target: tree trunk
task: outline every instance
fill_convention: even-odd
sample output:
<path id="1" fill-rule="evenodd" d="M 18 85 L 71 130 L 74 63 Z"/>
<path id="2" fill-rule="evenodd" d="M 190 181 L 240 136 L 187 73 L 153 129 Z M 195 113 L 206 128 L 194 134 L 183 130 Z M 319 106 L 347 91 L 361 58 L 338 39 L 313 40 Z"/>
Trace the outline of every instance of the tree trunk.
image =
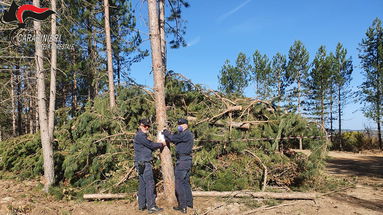
<path id="1" fill-rule="evenodd" d="M 22 110 L 21 93 L 21 81 L 20 66 L 18 65 L 16 65 L 16 94 L 17 112 L 17 135 L 19 136 L 23 134 L 22 129 Z"/>
<path id="2" fill-rule="evenodd" d="M 32 134 L 34 133 L 34 113 L 33 100 L 31 97 L 29 100 L 29 125 L 30 129 L 29 133 Z M 31 94 L 32 96 L 32 91 Z"/>
<path id="3" fill-rule="evenodd" d="M 165 0 L 159 0 L 159 25 L 160 29 L 161 45 L 161 54 L 163 62 L 163 74 L 166 74 L 167 62 L 166 44 L 165 25 Z"/>
<path id="4" fill-rule="evenodd" d="M 89 200 L 106 199 L 121 199 L 129 197 L 127 196 L 129 195 L 125 193 L 121 193 L 119 194 L 84 194 L 83 197 L 84 199 Z"/>
<path id="5" fill-rule="evenodd" d="M 73 72 L 73 79 L 72 96 L 72 110 L 73 114 L 75 114 L 77 110 L 77 72 L 75 69 Z M 77 59 L 75 54 L 74 54 L 72 59 L 73 63 L 73 65 L 76 61 L 76 59 Z"/>
<path id="6" fill-rule="evenodd" d="M 321 124 L 323 127 L 324 129 L 325 127 L 324 112 L 325 111 L 324 108 L 325 108 L 324 105 L 324 97 L 323 93 L 324 93 L 322 90 L 321 103 L 321 117 L 320 115 Z"/>
<path id="7" fill-rule="evenodd" d="M 377 118 L 377 122 L 378 134 L 379 146 L 382 151 L 383 149 L 382 141 L 381 126 L 381 122 L 380 111 L 379 114 Z"/>
<path id="8" fill-rule="evenodd" d="M 37 105 L 38 107 L 38 101 L 36 101 L 35 104 L 35 132 L 38 133 L 36 132 L 40 130 L 39 119 L 39 111 Z M 37 91 L 36 94 L 37 96 Z M 36 75 L 37 77 L 37 74 Z"/>
<path id="9" fill-rule="evenodd" d="M 109 16 L 109 5 L 108 0 L 104 0 L 104 7 L 105 15 L 104 13 L 105 27 L 106 46 L 107 60 L 108 75 L 109 83 L 109 91 L 110 109 L 114 108 L 116 104 L 115 100 L 114 87 L 114 83 L 112 59 L 112 53 L 111 40 Z"/>
<path id="10" fill-rule="evenodd" d="M 154 76 L 154 89 L 155 93 L 156 113 L 157 130 L 160 131 L 165 128 L 166 122 L 166 110 L 165 101 L 164 76 L 163 71 L 164 67 L 162 58 L 161 53 L 161 48 L 160 31 L 158 23 L 158 15 L 157 4 L 156 0 L 148 0 L 148 8 L 149 24 L 151 44 L 152 56 L 152 68 Z M 161 164 L 162 172 L 164 180 L 164 191 L 167 198 L 169 204 L 176 204 L 174 174 L 171 155 L 170 151 L 168 147 L 164 147 L 161 153 Z"/>
<path id="11" fill-rule="evenodd" d="M 224 192 L 210 191 L 193 191 L 193 196 L 196 197 L 248 197 L 259 198 L 270 199 L 291 200 L 295 200 L 304 199 L 311 200 L 316 198 L 318 196 L 314 193 L 310 193 L 292 192 L 283 193 L 267 192 L 258 192 L 236 191 Z"/>
<path id="12" fill-rule="evenodd" d="M 53 141 L 54 125 L 54 119 L 56 96 L 56 81 L 57 59 L 57 45 L 55 40 L 54 39 L 52 40 L 51 53 L 51 70 L 50 87 L 49 108 L 48 119 L 48 123 L 49 137 L 51 143 Z M 52 14 L 51 25 L 51 32 L 52 38 L 55 38 L 56 34 L 56 13 Z M 51 3 L 51 9 L 56 12 L 56 0 L 52 0 Z"/>
<path id="13" fill-rule="evenodd" d="M 339 148 L 342 152 L 343 149 L 342 142 L 342 127 L 341 129 L 342 120 L 341 103 L 341 89 L 339 86 L 338 91 L 338 124 L 339 128 L 337 129 L 339 129 L 338 134 Z"/>
<path id="14" fill-rule="evenodd" d="M 11 75 L 10 79 L 11 85 L 11 101 L 12 105 L 11 103 L 12 109 L 12 136 L 15 137 L 16 135 L 16 117 L 15 102 L 14 87 L 15 89 L 14 84 L 14 76 L 13 71 L 11 71 Z"/>
<path id="15" fill-rule="evenodd" d="M 300 92 L 301 94 L 300 89 L 301 82 L 300 78 L 300 74 L 298 72 L 298 90 L 297 88 L 298 92 L 298 99 L 297 103 L 298 107 L 297 108 L 297 112 L 300 113 L 300 103 L 301 105 L 300 98 Z"/>
<path id="16" fill-rule="evenodd" d="M 49 188 L 54 182 L 54 171 L 53 152 L 53 148 L 50 141 L 49 136 L 48 124 L 46 103 L 45 86 L 43 66 L 43 52 L 42 47 L 41 40 L 35 40 L 35 51 L 37 88 L 38 106 L 41 141 L 42 145 L 43 152 L 44 171 L 45 183 L 44 188 L 45 192 L 48 192 Z M 41 25 L 39 21 L 34 21 L 34 27 L 35 33 L 37 38 L 41 38 Z M 33 0 L 33 6 L 40 7 L 40 0 Z"/>
<path id="17" fill-rule="evenodd" d="M 333 141 L 333 134 L 332 136 L 333 132 L 333 91 L 331 88 L 330 103 L 330 136 L 331 134 L 330 139 L 332 143 Z"/>

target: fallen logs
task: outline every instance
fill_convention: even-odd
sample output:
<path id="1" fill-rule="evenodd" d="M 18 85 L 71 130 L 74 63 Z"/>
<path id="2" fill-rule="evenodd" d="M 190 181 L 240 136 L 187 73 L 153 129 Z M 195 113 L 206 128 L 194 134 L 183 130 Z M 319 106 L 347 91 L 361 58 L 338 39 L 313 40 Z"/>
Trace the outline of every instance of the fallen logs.
<path id="1" fill-rule="evenodd" d="M 123 199 L 127 197 L 128 197 L 128 195 L 124 193 L 119 193 L 121 194 L 85 194 L 83 195 L 83 199 L 87 200 L 91 200 L 106 199 Z"/>
<path id="2" fill-rule="evenodd" d="M 193 196 L 196 197 L 247 197 L 258 198 L 267 199 L 288 200 L 313 200 L 317 197 L 317 193 L 313 193 L 291 192 L 284 193 L 266 192 L 257 192 L 235 191 L 228 192 L 206 191 L 193 191 Z"/>
<path id="3" fill-rule="evenodd" d="M 288 192 L 284 193 L 266 192 L 258 192 L 236 191 L 225 192 L 209 191 L 192 191 L 193 197 L 246 197 L 266 199 L 289 200 L 313 200 L 317 197 L 317 193 Z M 83 197 L 86 200 L 110 199 L 122 199 L 128 197 L 128 194 L 122 193 L 118 194 L 84 194 Z"/>

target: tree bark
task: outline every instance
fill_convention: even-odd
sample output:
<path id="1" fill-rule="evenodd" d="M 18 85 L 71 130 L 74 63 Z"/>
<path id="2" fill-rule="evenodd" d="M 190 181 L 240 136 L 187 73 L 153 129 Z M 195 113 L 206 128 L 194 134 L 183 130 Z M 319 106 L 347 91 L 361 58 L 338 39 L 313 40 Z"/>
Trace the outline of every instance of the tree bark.
<path id="1" fill-rule="evenodd" d="M 85 194 L 84 193 L 83 198 L 89 200 L 106 199 L 120 199 L 128 197 L 128 195 L 124 193 L 119 193 L 121 194 Z"/>
<path id="2" fill-rule="evenodd" d="M 29 133 L 32 134 L 34 133 L 34 114 L 33 99 L 31 98 L 29 98 L 29 125 L 30 129 Z M 32 93 L 31 94 L 32 96 Z"/>
<path id="3" fill-rule="evenodd" d="M 154 87 L 156 107 L 156 118 L 158 132 L 165 128 L 166 122 L 166 108 L 165 101 L 164 76 L 163 71 L 164 67 L 162 58 L 161 53 L 161 45 L 158 13 L 156 0 L 148 0 L 148 6 L 149 26 L 151 43 L 152 57 L 152 68 L 154 76 Z M 169 204 L 176 204 L 175 190 L 174 175 L 174 171 L 172 163 L 171 153 L 168 146 L 163 148 L 161 155 L 161 167 L 164 180 L 164 189 L 165 195 Z"/>
<path id="4" fill-rule="evenodd" d="M 160 29 L 161 45 L 161 54 L 163 62 L 163 74 L 166 74 L 167 62 L 166 44 L 165 25 L 165 0 L 159 0 L 159 25 Z"/>
<path id="5" fill-rule="evenodd" d="M 343 149 L 342 142 L 342 127 L 341 129 L 342 120 L 341 103 L 341 89 L 339 85 L 338 90 L 338 127 L 339 125 L 338 131 L 339 129 L 338 134 L 339 148 L 342 152 Z"/>
<path id="6" fill-rule="evenodd" d="M 54 182 L 54 171 L 53 152 L 53 148 L 50 141 L 49 136 L 48 124 L 46 103 L 45 86 L 43 66 L 43 52 L 42 47 L 41 40 L 35 40 L 35 52 L 37 83 L 37 90 L 39 119 L 41 140 L 43 153 L 44 171 L 45 182 L 44 187 L 44 191 L 48 192 L 49 188 Z M 41 25 L 39 21 L 34 21 L 34 27 L 35 33 L 37 38 L 41 38 Z M 40 0 L 33 0 L 33 6 L 40 7 Z"/>
<path id="7" fill-rule="evenodd" d="M 300 78 L 301 80 L 300 73 L 298 73 L 298 96 L 297 107 L 297 111 L 299 115 L 300 113 L 300 104 L 301 106 L 300 95 L 301 94 L 300 89 L 301 82 Z"/>
<path id="8" fill-rule="evenodd" d="M 12 111 L 12 136 L 15 137 L 16 135 L 16 117 L 15 102 L 14 87 L 15 89 L 14 84 L 14 76 L 13 71 L 11 71 L 11 75 L 10 79 L 11 85 L 11 101 L 12 105 L 11 103 Z"/>
<path id="9" fill-rule="evenodd" d="M 303 199 L 312 200 L 316 198 L 318 196 L 314 193 L 310 193 L 292 192 L 286 193 L 264 192 L 257 192 L 235 191 L 225 192 L 207 191 L 193 191 L 193 196 L 196 197 L 246 197 L 259 198 L 270 199 L 291 200 L 296 200 Z"/>
<path id="10" fill-rule="evenodd" d="M 51 68 L 50 87 L 49 108 L 48 118 L 48 122 L 49 138 L 51 143 L 53 141 L 54 125 L 54 121 L 55 117 L 54 115 L 55 111 L 56 93 L 56 81 L 57 59 L 57 45 L 55 39 L 52 39 L 51 50 Z M 52 14 L 51 25 L 51 32 L 52 38 L 56 38 L 56 14 Z M 56 12 L 56 0 L 52 0 L 51 3 L 51 9 Z"/>
<path id="11" fill-rule="evenodd" d="M 22 129 L 22 110 L 21 93 L 21 79 L 20 66 L 18 65 L 16 65 L 16 94 L 17 112 L 17 135 L 19 136 L 23 134 Z"/>
<path id="12" fill-rule="evenodd" d="M 105 32 L 107 60 L 108 75 L 109 85 L 109 93 L 110 109 L 114 108 L 116 104 L 115 100 L 114 85 L 113 69 L 112 60 L 112 53 L 111 40 L 109 16 L 109 4 L 108 0 L 104 0 L 104 10 Z"/>

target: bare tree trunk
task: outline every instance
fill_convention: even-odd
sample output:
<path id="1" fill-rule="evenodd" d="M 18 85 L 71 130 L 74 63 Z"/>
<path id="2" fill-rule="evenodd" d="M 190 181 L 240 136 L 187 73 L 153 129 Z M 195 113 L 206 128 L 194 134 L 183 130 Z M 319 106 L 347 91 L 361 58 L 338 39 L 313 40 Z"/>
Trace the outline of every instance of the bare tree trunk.
<path id="1" fill-rule="evenodd" d="M 55 39 L 52 40 L 51 53 L 51 72 L 50 87 L 49 108 L 48 118 L 49 138 L 51 143 L 53 141 L 54 125 L 54 121 L 55 117 L 54 115 L 55 111 L 56 93 L 56 81 L 57 59 L 57 45 Z M 56 14 L 52 14 L 51 25 L 51 32 L 52 38 L 56 38 Z M 56 12 L 56 0 L 52 0 L 51 3 L 51 9 Z"/>
<path id="2" fill-rule="evenodd" d="M 15 102 L 14 87 L 15 89 L 14 84 L 14 76 L 13 71 L 11 71 L 11 75 L 10 79 L 11 85 L 11 101 L 12 105 L 11 103 L 12 109 L 12 136 L 15 137 L 16 135 L 16 117 Z"/>
<path id="3" fill-rule="evenodd" d="M 73 107 L 72 107 L 75 112 L 77 109 L 77 75 L 76 71 L 74 71 L 73 78 L 73 86 L 72 91 L 73 89 L 72 93 L 73 97 L 72 104 L 73 102 Z"/>
<path id="4" fill-rule="evenodd" d="M 33 100 L 31 97 L 29 100 L 29 125 L 30 129 L 29 133 L 32 134 L 34 133 L 34 115 Z M 31 94 L 32 96 L 32 93 Z"/>
<path id="5" fill-rule="evenodd" d="M 22 110 L 21 93 L 21 81 L 20 66 L 18 65 L 16 65 L 16 94 L 17 112 L 17 135 L 19 136 L 23 134 L 22 129 Z"/>
<path id="6" fill-rule="evenodd" d="M 378 131 L 378 136 L 379 146 L 382 151 L 383 149 L 382 139 L 381 126 L 381 122 L 380 111 L 380 107 L 378 107 L 379 109 L 378 108 L 377 121 L 376 119 Z"/>
<path id="7" fill-rule="evenodd" d="M 108 77 L 109 81 L 109 91 L 110 109 L 114 108 L 116 104 L 115 99 L 114 88 L 114 84 L 112 58 L 111 36 L 110 32 L 109 11 L 109 5 L 108 0 L 104 0 L 104 7 L 105 15 L 104 13 L 105 27 L 106 46 L 107 58 Z"/>
<path id="8" fill-rule="evenodd" d="M 212 191 L 193 191 L 192 193 L 194 197 L 249 197 L 258 198 L 271 199 L 292 200 L 304 199 L 311 200 L 317 198 L 317 194 L 315 193 L 292 192 L 283 193 L 269 192 L 258 192 L 236 191 L 224 192 Z"/>
<path id="9" fill-rule="evenodd" d="M 333 141 L 333 94 L 334 94 L 332 89 L 333 89 L 331 86 L 330 104 L 330 139 L 332 143 Z"/>
<path id="10" fill-rule="evenodd" d="M 151 44 L 152 56 L 152 66 L 154 77 L 155 102 L 156 104 L 156 120 L 158 127 L 156 128 L 160 131 L 165 128 L 166 122 L 166 115 L 165 96 L 164 85 L 163 62 L 161 54 L 161 48 L 160 31 L 158 23 L 159 21 L 158 15 L 157 4 L 156 0 L 148 0 L 148 5 L 149 23 Z M 164 191 L 167 198 L 169 204 L 176 204 L 175 190 L 174 175 L 174 171 L 172 163 L 171 155 L 170 151 L 168 147 L 164 147 L 161 153 L 161 162 L 162 172 L 164 180 Z"/>
<path id="11" fill-rule="evenodd" d="M 300 113 L 300 104 L 301 106 L 300 96 L 301 92 L 300 91 L 301 80 L 300 79 L 300 74 L 298 74 L 298 90 L 297 88 L 298 92 L 298 99 L 297 104 L 298 102 L 297 106 L 298 104 L 297 108 L 297 112 Z"/>
<path id="12" fill-rule="evenodd" d="M 159 0 L 159 25 L 160 29 L 161 45 L 161 54 L 163 62 L 163 74 L 166 74 L 167 62 L 166 44 L 165 25 L 165 0 Z"/>
<path id="13" fill-rule="evenodd" d="M 39 119 L 39 113 L 37 105 L 38 107 L 38 105 L 35 101 L 35 132 L 38 133 L 36 132 L 40 130 Z M 37 92 L 36 93 L 37 95 Z"/>
<path id="14" fill-rule="evenodd" d="M 338 121 L 339 129 L 338 134 L 339 148 L 342 152 L 343 149 L 342 142 L 342 127 L 341 129 L 342 120 L 341 103 L 341 89 L 339 86 L 338 91 Z"/>
<path id="15" fill-rule="evenodd" d="M 39 115 L 39 119 L 41 140 L 43 152 L 44 171 L 45 183 L 44 188 L 45 192 L 48 192 L 49 188 L 54 182 L 54 171 L 53 152 L 53 148 L 50 141 L 49 135 L 48 124 L 46 103 L 45 86 L 43 66 L 43 52 L 42 47 L 41 40 L 35 40 L 35 52 L 37 83 L 37 91 Z M 34 21 L 34 27 L 35 33 L 37 38 L 41 38 L 41 26 L 40 22 Z M 40 0 L 33 0 L 33 5 L 39 8 L 40 4 Z"/>

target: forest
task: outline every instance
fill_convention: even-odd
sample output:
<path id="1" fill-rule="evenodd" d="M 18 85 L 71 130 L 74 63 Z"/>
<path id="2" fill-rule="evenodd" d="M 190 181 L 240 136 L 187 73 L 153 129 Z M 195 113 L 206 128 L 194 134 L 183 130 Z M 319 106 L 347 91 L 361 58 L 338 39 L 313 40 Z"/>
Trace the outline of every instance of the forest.
<path id="1" fill-rule="evenodd" d="M 81 199 L 86 193 L 128 193 L 128 200 L 134 200 L 138 183 L 133 163 L 133 138 L 140 119 L 149 118 L 154 124 L 151 130 L 151 138 L 155 141 L 157 132 L 165 128 L 174 129 L 178 118 L 187 118 L 195 138 L 191 179 L 193 191 L 238 191 L 242 190 L 263 191 L 269 187 L 286 187 L 290 190 L 297 191 L 326 192 L 332 189 L 325 185 L 332 183 L 345 183 L 324 174 L 328 150 L 353 151 L 383 149 L 381 129 L 383 113 L 383 32 L 381 19 L 377 18 L 366 29 L 365 38 L 360 38 L 359 56 L 351 56 L 340 40 L 335 50 L 327 50 L 325 45 L 320 46 L 312 58 L 301 40 L 294 41 L 287 53 L 277 53 L 273 56 L 264 55 L 255 47 L 251 57 L 241 52 L 236 59 L 224 61 L 217 79 L 220 87 L 216 90 L 210 89 L 200 83 L 194 83 L 180 71 L 167 70 L 167 52 L 186 47 L 187 21 L 182 15 L 193 3 L 183 0 L 150 0 L 139 2 L 148 6 L 147 23 L 148 35 L 137 28 L 136 1 L 128 0 L 81 1 L 77 0 L 58 1 L 33 0 L 33 5 L 54 11 L 46 20 L 36 21 L 26 18 L 24 24 L 18 20 L 12 23 L 2 22 L 0 26 L 0 153 L 0 179 L 16 178 L 20 180 L 42 179 L 44 190 L 60 199 Z M 174 184 L 171 180 L 175 154 L 173 147 L 167 147 L 156 155 L 154 173 L 157 185 L 157 192 L 162 192 L 174 199 Z M 364 115 L 376 122 L 376 131 L 367 127 L 365 131 L 343 131 L 344 111 L 348 104 L 356 102 L 362 104 Z M 146 86 L 130 77 L 130 66 L 151 57 L 154 86 Z M 361 86 L 354 90 L 350 85 L 355 66 L 361 66 L 365 78 Z M 1 11 L 9 10 L 15 2 L 0 1 Z M 254 86 L 255 97 L 247 97 L 243 91 L 249 86 Z M 150 40 L 150 51 L 142 45 L 145 40 Z M 362 65 L 355 65 L 353 58 L 359 58 Z M 310 150 L 309 154 L 301 153 L 301 149 Z"/>

